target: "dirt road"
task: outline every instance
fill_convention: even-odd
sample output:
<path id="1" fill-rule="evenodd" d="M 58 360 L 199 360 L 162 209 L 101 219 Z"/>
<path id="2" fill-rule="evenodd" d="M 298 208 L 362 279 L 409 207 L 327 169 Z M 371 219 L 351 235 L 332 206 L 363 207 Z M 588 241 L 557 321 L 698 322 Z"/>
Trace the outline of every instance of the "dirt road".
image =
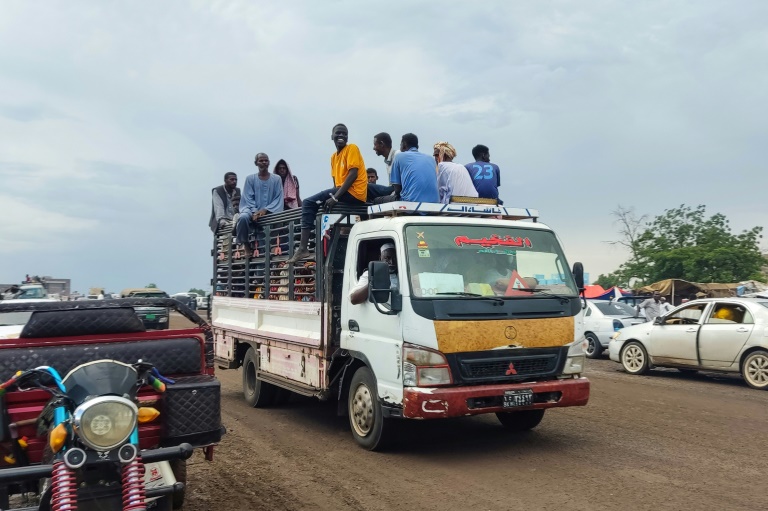
<path id="1" fill-rule="evenodd" d="M 401 423 L 399 446 L 389 453 L 370 453 L 358 447 L 352 439 L 346 418 L 337 418 L 334 404 L 296 397 L 287 405 L 268 410 L 248 408 L 241 396 L 240 371 L 218 371 L 223 384 L 223 418 L 229 431 L 211 465 L 196 454 L 189 467 L 191 488 L 185 511 L 208 511 L 219 509 L 280 510 L 498 510 L 519 509 L 542 510 L 638 510 L 642 509 L 731 510 L 768 508 L 763 480 L 768 472 L 768 393 L 748 389 L 738 378 L 709 375 L 683 375 L 673 370 L 654 371 L 650 376 L 632 377 L 621 372 L 613 361 L 588 361 L 588 376 L 592 382 L 592 396 L 588 407 L 548 411 L 541 425 L 532 432 L 514 435 L 502 430 L 493 415 L 447 421 Z"/>

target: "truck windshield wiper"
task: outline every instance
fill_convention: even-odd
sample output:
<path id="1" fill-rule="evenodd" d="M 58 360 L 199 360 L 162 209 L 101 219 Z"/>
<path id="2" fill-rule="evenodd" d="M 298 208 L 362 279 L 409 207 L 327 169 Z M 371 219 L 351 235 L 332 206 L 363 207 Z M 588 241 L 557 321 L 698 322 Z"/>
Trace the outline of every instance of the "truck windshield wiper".
<path id="1" fill-rule="evenodd" d="M 436 295 L 448 295 L 469 297 L 486 299 L 494 301 L 494 302 L 503 303 L 503 299 L 499 297 L 495 296 L 491 296 L 468 292 L 440 292 Z"/>
<path id="2" fill-rule="evenodd" d="M 532 288 L 516 288 L 515 291 L 519 291 L 528 292 L 532 294 L 535 293 L 540 294 L 540 296 L 552 297 L 560 299 L 562 303 L 576 297 L 573 297 L 559 294 L 551 293 L 545 290 Z"/>

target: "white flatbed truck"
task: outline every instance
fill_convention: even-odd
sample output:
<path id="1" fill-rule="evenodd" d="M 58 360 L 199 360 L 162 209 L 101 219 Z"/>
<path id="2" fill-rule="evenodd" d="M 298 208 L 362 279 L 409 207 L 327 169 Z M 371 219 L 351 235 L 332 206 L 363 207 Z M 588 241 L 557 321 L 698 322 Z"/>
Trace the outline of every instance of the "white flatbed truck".
<path id="1" fill-rule="evenodd" d="M 339 399 L 339 412 L 348 414 L 354 439 L 370 451 L 384 447 L 390 438 L 392 419 L 431 419 L 495 413 L 503 426 L 517 432 L 538 426 L 547 408 L 587 405 L 590 383 L 582 375 L 585 360 L 582 306 L 583 271 L 579 262 L 570 270 L 555 232 L 538 221 L 538 211 L 481 204 L 436 204 L 397 202 L 361 208 L 337 207 L 330 213 L 318 215 L 311 258 L 289 266 L 287 260 L 297 248 L 300 229 L 299 209 L 267 216 L 259 220 L 254 255 L 249 259 L 233 244 L 231 229 L 221 229 L 215 237 L 211 322 L 215 339 L 215 359 L 221 369 L 242 368 L 244 398 L 254 407 L 268 407 L 288 398 L 291 392 L 326 399 Z M 366 269 L 369 273 L 369 301 L 354 306 L 348 295 Z M 391 279 L 388 264 L 377 260 L 384 243 L 395 245 L 397 279 Z"/>

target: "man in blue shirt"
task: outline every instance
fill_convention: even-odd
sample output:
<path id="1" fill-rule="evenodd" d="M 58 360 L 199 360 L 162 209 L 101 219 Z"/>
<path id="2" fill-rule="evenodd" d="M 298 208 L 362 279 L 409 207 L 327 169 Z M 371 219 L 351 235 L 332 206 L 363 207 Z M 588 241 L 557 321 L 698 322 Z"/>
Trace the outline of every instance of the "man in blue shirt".
<path id="1" fill-rule="evenodd" d="M 498 187 L 500 186 L 500 170 L 497 165 L 490 163 L 490 158 L 489 147 L 482 145 L 477 145 L 472 150 L 472 154 L 476 161 L 465 165 L 468 171 L 480 198 L 499 199 Z"/>
<path id="2" fill-rule="evenodd" d="M 258 173 L 249 175 L 246 179 L 242 192 L 239 209 L 240 215 L 238 219 L 236 228 L 237 242 L 244 245 L 244 249 L 247 257 L 251 257 L 253 253 L 249 240 L 249 236 L 255 229 L 255 222 L 264 215 L 283 211 L 284 207 L 282 180 L 281 176 L 269 172 L 269 157 L 263 153 L 258 153 L 255 158 L 255 164 L 259 169 Z"/>
<path id="3" fill-rule="evenodd" d="M 413 202 L 424 202 L 439 203 L 439 197 L 435 161 L 432 156 L 418 152 L 418 137 L 414 134 L 408 133 L 402 136 L 400 148 L 401 152 L 395 156 L 392 166 L 391 183 L 399 200 Z"/>

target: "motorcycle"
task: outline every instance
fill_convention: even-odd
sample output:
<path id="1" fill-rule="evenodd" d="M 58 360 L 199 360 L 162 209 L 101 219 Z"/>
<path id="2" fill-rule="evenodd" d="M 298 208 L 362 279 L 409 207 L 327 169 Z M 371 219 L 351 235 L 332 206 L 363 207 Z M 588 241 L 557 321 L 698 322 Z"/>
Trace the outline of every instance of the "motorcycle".
<path id="1" fill-rule="evenodd" d="M 142 406 L 137 397 L 140 389 L 149 384 L 156 392 L 164 392 L 166 385 L 174 381 L 163 377 L 153 365 L 140 360 L 132 365 L 113 360 L 99 360 L 83 364 L 71 370 L 63 379 L 53 367 L 43 366 L 19 373 L 0 385 L 0 396 L 12 388 L 20 390 L 44 389 L 52 396 L 37 419 L 38 434 L 48 432 L 48 442 L 40 465 L 17 466 L 0 470 L 0 485 L 17 485 L 21 493 L 30 491 L 36 495 L 37 505 L 27 509 L 50 510 L 88 510 L 121 509 L 127 511 L 154 509 L 171 509 L 172 494 L 183 490 L 184 484 L 175 480 L 168 461 L 190 458 L 194 448 L 185 442 L 177 446 L 140 451 L 138 424 L 155 420 L 160 412 L 152 406 Z M 21 462 L 25 456 L 18 439 L 14 439 L 15 453 Z"/>

